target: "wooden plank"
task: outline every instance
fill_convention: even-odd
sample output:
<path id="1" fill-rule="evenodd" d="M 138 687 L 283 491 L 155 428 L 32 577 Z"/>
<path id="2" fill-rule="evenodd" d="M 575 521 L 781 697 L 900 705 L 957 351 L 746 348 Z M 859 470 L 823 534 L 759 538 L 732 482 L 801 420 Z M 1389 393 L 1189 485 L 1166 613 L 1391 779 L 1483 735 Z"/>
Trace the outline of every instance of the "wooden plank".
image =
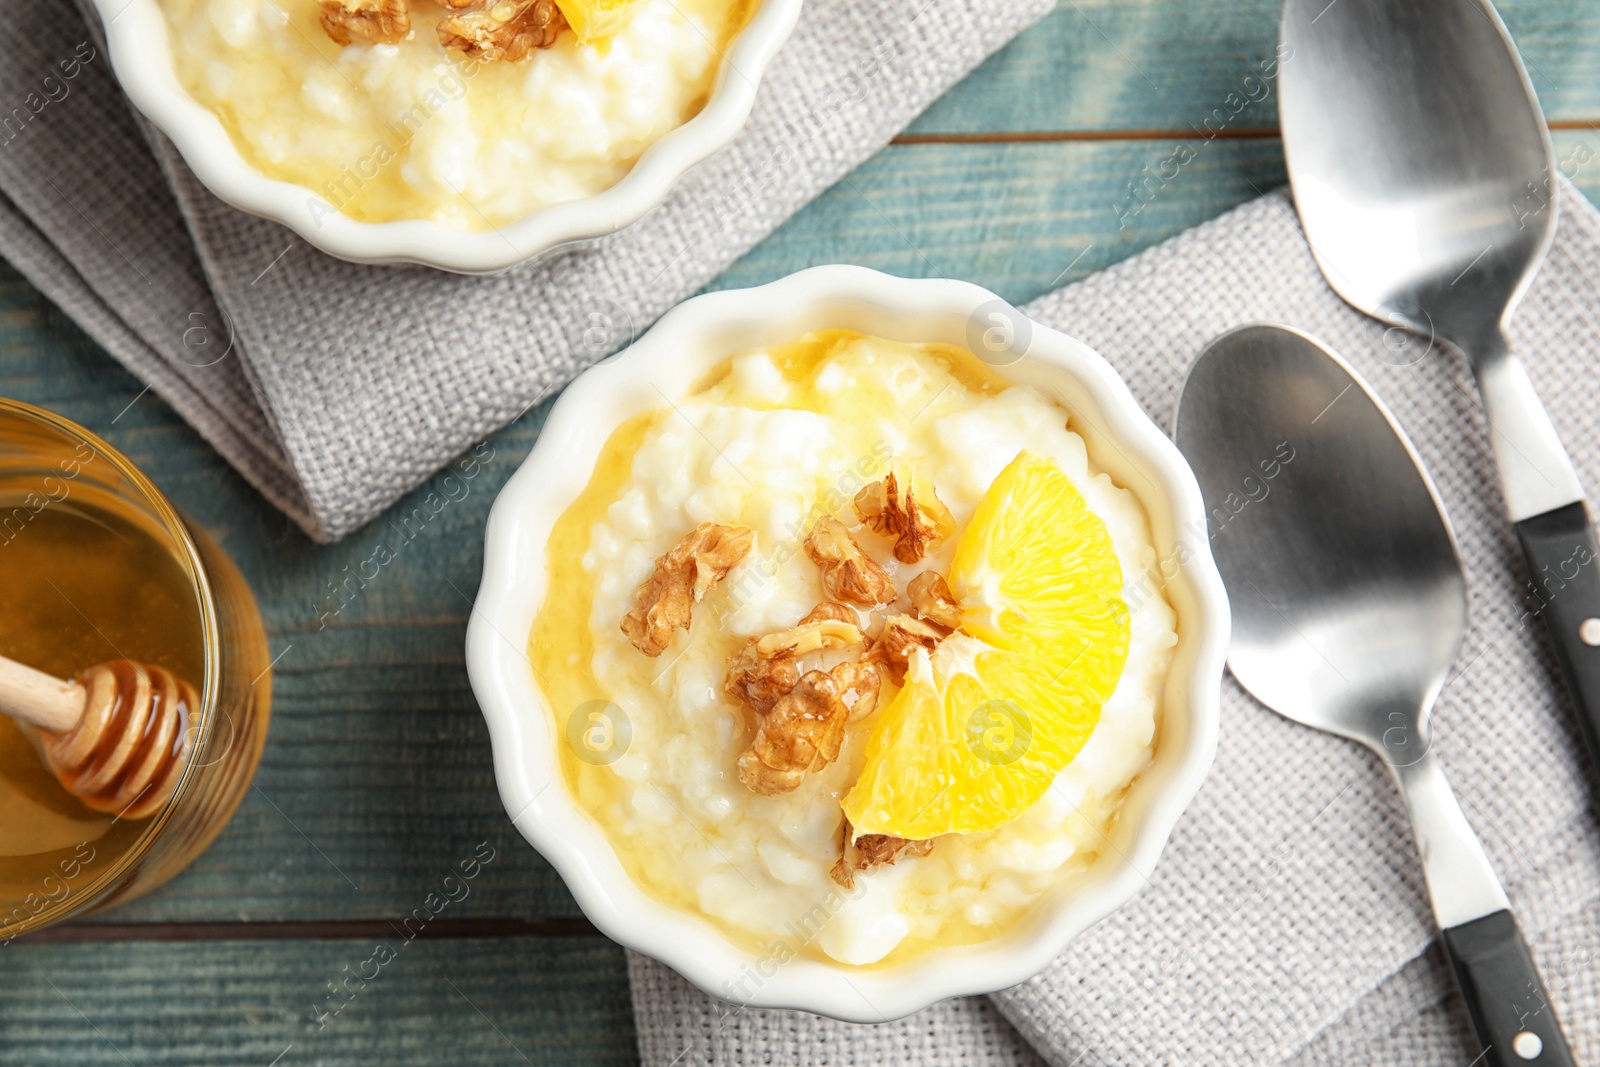
<path id="1" fill-rule="evenodd" d="M 974 281 L 1019 304 L 1113 264 L 1287 182 L 1277 138 L 1245 139 L 898 145 L 878 155 L 802 211 L 718 278 L 711 288 L 749 286 L 822 262 L 855 262 L 904 276 L 952 276 Z M 1600 131 L 1559 131 L 1553 136 L 1561 169 L 1591 199 L 1600 198 Z M 1141 207 L 1134 207 L 1126 186 L 1158 171 L 1182 143 L 1196 156 Z"/>
<path id="2" fill-rule="evenodd" d="M 251 942 L 13 946 L 5 950 L 0 975 L 0 1064 L 82 1067 L 204 1063 L 216 1067 L 295 1067 L 302 1064 L 467 1065 L 527 1064 L 542 1067 L 596 1067 L 636 1063 L 633 1026 L 623 953 L 604 939 L 430 941 L 426 933 L 409 943 L 399 936 L 359 941 Z M 342 988 L 343 1002 L 327 987 L 331 981 Z"/>
<path id="3" fill-rule="evenodd" d="M 1274 55 L 1280 0 L 1061 0 L 1058 9 L 947 93 L 910 128 L 910 133 L 1025 131 L 1188 131 L 1200 126 L 1235 93 L 1261 98 L 1230 118 L 1229 126 L 1271 127 L 1276 125 L 1275 99 L 1245 77 L 1260 73 L 1260 63 Z M 1548 116 L 1557 121 L 1600 121 L 1600 5 L 1539 0 L 1500 0 L 1497 6 L 1519 46 Z"/>
<path id="4" fill-rule="evenodd" d="M 257 784 L 228 830 L 192 869 L 155 895 L 111 911 L 107 922 L 326 921 L 391 917 L 408 911 L 446 869 L 484 839 L 499 850 L 459 917 L 570 918 L 579 912 L 556 876 L 515 834 L 495 794 L 485 731 L 466 681 L 462 650 L 465 623 L 480 569 L 482 524 L 494 494 L 529 448 L 544 414 L 540 408 L 491 440 L 496 454 L 466 499 L 443 512 L 384 575 L 320 630 L 315 605 L 319 589 L 370 553 L 386 519 L 334 546 L 314 546 L 258 497 L 158 399 L 148 395 L 117 417 L 142 389 L 16 276 L 0 273 L 0 392 L 42 403 L 107 434 L 234 552 L 262 602 L 278 663 L 273 730 Z M 884 152 L 806 209 L 718 280 L 716 287 L 756 284 L 820 262 L 851 261 L 906 275 L 951 275 L 977 281 L 1018 303 L 1112 263 L 1283 182 L 1281 156 L 1276 141 L 1213 141 L 1147 206 L 1131 216 L 1118 198 L 1125 183 L 1172 152 L 1165 142 L 906 146 Z M 1585 132 L 1556 138 L 1582 186 L 1600 195 L 1600 138 Z"/>
<path id="5" fill-rule="evenodd" d="M 1108 266 L 1285 182 L 1280 146 L 1275 139 L 1212 141 L 1196 148 L 1194 160 L 1143 206 L 1126 189 L 1175 153 L 1179 141 L 1139 141 L 897 146 L 875 157 L 813 203 L 721 276 L 712 287 L 749 286 L 820 262 L 854 262 L 905 276 L 951 276 L 973 281 L 1019 303 Z"/>
<path id="6" fill-rule="evenodd" d="M 134 922 L 104 921 L 57 924 L 17 938 L 17 944 L 32 947 L 41 945 L 116 942 L 199 942 L 229 940 L 272 941 L 299 940 L 362 940 L 392 936 L 394 919 L 359 919 L 307 921 L 291 920 L 203 922 Z M 538 938 L 598 936 L 596 928 L 584 918 L 547 918 L 525 919 L 491 918 L 433 918 L 427 925 L 428 939 Z"/>

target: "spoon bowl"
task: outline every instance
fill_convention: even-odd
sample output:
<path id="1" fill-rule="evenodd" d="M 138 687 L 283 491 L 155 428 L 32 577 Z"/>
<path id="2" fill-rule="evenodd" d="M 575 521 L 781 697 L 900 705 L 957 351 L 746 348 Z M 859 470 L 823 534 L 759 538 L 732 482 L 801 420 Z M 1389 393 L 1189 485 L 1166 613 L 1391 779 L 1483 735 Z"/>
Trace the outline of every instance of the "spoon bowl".
<path id="1" fill-rule="evenodd" d="M 1466 627 L 1465 581 L 1449 524 L 1409 442 L 1344 364 L 1302 333 L 1252 325 L 1222 336 L 1197 359 L 1188 373 L 1176 428 L 1177 443 L 1190 459 L 1208 503 L 1242 497 L 1253 504 L 1217 531 L 1211 543 L 1230 596 L 1235 621 L 1228 666 L 1256 699 L 1291 719 L 1360 741 L 1394 762 L 1412 763 L 1426 746 L 1429 710 L 1454 660 Z"/>
<path id="2" fill-rule="evenodd" d="M 1551 185 L 1553 149 L 1533 88 L 1493 6 L 1480 0 L 1284 0 L 1281 38 L 1290 51 L 1281 69 L 1280 115 L 1297 207 L 1314 252 L 1330 284 L 1348 303 L 1381 320 L 1454 343 L 1473 357 L 1490 352 L 1553 241 L 1557 213 Z"/>
<path id="3" fill-rule="evenodd" d="M 1286 160 L 1300 218 L 1318 263 L 1330 285 L 1355 308 L 1378 319 L 1448 343 L 1465 354 L 1480 388 L 1507 510 L 1518 524 L 1582 502 L 1584 490 L 1519 358 L 1509 348 L 1504 329 L 1552 243 L 1557 220 L 1553 152 L 1547 126 L 1517 51 L 1489 0 L 1285 0 L 1281 26 L 1280 116 Z M 1581 508 L 1561 517 L 1560 532 L 1595 542 Z M 1593 697 L 1600 704 L 1600 666 L 1596 662 Z M 1590 595 L 1600 600 L 1600 578 Z"/>

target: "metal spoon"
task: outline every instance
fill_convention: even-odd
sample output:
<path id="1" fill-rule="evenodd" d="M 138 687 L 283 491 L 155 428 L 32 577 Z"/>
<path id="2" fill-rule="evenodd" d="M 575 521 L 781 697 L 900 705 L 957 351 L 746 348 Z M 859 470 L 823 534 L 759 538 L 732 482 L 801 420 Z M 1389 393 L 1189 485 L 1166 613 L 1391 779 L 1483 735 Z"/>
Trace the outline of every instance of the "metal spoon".
<path id="1" fill-rule="evenodd" d="M 1280 121 L 1298 212 L 1326 280 L 1348 303 L 1382 321 L 1449 343 L 1464 352 L 1478 382 L 1507 507 L 1518 533 L 1539 604 L 1596 769 L 1600 767 L 1600 553 L 1576 472 L 1503 330 L 1552 243 L 1557 217 L 1552 144 L 1539 105 L 1513 44 L 1489 0 L 1285 0 L 1281 28 Z"/>
<path id="2" fill-rule="evenodd" d="M 1385 758 L 1406 801 L 1438 926 L 1490 1067 L 1534 1062 L 1559 1067 L 1573 1062 L 1502 887 L 1431 750 L 1430 713 L 1466 630 L 1465 582 L 1452 534 L 1435 491 L 1403 433 L 1354 372 L 1314 340 L 1288 328 L 1256 324 L 1222 335 L 1205 349 L 1188 372 L 1178 408 L 1175 438 L 1196 473 L 1214 523 L 1210 542 L 1234 612 L 1229 669 L 1252 696 L 1289 719 L 1361 742 Z"/>

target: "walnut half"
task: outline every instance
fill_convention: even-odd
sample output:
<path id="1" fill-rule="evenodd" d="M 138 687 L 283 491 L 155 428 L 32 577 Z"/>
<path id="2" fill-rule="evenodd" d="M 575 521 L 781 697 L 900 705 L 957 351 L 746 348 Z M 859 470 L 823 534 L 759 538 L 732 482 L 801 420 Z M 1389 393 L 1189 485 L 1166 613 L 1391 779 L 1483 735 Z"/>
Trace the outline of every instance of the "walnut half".
<path id="1" fill-rule="evenodd" d="M 875 664 L 847 661 L 829 671 L 809 670 L 759 718 L 756 736 L 737 762 L 740 781 L 755 794 L 770 795 L 791 791 L 812 771 L 821 769 L 839 756 L 848 722 L 870 712 L 876 703 L 881 682 Z"/>
<path id="2" fill-rule="evenodd" d="M 834 882 L 847 889 L 853 889 L 857 872 L 884 865 L 891 865 L 904 856 L 913 857 L 925 856 L 931 851 L 934 843 L 933 839 L 909 840 L 885 834 L 865 834 L 852 840 L 852 826 L 846 817 L 842 830 L 840 859 L 833 865 L 830 875 Z"/>
<path id="3" fill-rule="evenodd" d="M 895 538 L 894 553 L 896 559 L 907 564 L 918 562 L 941 540 L 938 519 L 949 512 L 933 493 L 930 501 L 918 501 L 909 476 L 904 486 L 892 469 L 883 479 L 863 487 L 854 498 L 854 507 L 863 522 L 880 535 Z"/>
<path id="4" fill-rule="evenodd" d="M 653 574 L 639 589 L 636 608 L 623 619 L 621 628 L 638 650 L 648 656 L 658 657 L 666 647 L 674 631 L 689 627 L 693 606 L 749 552 L 755 535 L 749 528 L 705 523 L 686 535 L 671 549 L 657 560 Z"/>
<path id="5" fill-rule="evenodd" d="M 843 523 L 829 516 L 824 516 L 818 520 L 805 541 L 804 548 L 808 557 L 821 569 L 823 587 L 828 596 L 838 601 L 869 607 L 893 601 L 897 596 L 892 582 L 884 568 L 863 552 Z"/>
<path id="6" fill-rule="evenodd" d="M 460 12 L 440 21 L 437 26 L 438 37 L 443 47 L 460 51 L 477 60 L 485 62 L 502 60 L 514 62 L 522 59 L 532 51 L 552 47 L 568 24 L 562 12 L 552 0 L 488 0 L 460 8 Z M 446 0 L 447 7 L 459 7 Z"/>
<path id="7" fill-rule="evenodd" d="M 812 670 L 803 675 L 793 689 L 781 698 L 760 721 L 755 739 L 738 760 L 738 777 L 753 793 L 771 795 L 794 790 L 811 770 L 818 769 L 836 758 L 842 745 L 848 714 L 839 683 L 826 671 Z"/>
<path id="8" fill-rule="evenodd" d="M 320 0 L 320 23 L 331 39 L 341 46 L 349 45 L 358 40 L 375 43 L 393 44 L 402 40 L 410 33 L 410 20 L 408 0 Z"/>

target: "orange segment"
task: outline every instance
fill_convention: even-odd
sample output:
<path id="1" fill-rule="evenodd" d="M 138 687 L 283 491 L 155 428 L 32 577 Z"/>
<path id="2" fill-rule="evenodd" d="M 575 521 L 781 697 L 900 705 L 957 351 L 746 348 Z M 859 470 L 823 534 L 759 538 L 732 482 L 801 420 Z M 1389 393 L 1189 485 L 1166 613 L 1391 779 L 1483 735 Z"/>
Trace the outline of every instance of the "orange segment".
<path id="1" fill-rule="evenodd" d="M 1066 475 L 1047 459 L 1023 450 L 990 486 L 958 543 L 950 574 L 950 586 L 964 609 L 964 628 L 996 647 L 1032 654 L 1115 684 L 1126 656 L 1128 637 L 1127 608 L 1121 597 L 1122 575 L 1109 532 Z"/>
<path id="2" fill-rule="evenodd" d="M 1047 460 L 1023 451 L 990 486 L 956 548 L 951 584 L 964 611 L 963 631 L 944 640 L 932 655 L 916 653 L 900 693 L 879 714 L 868 739 L 863 773 L 842 804 L 857 833 L 883 833 L 909 839 L 987 831 L 1010 822 L 1037 801 L 1088 740 L 1123 670 L 1129 642 L 1128 610 L 1121 598 L 1122 575 L 1107 531 L 1066 476 Z"/>
<path id="3" fill-rule="evenodd" d="M 556 0 L 557 5 L 572 28 L 579 41 L 586 42 L 596 38 L 614 35 L 624 29 L 644 5 L 645 0 Z"/>
<path id="4" fill-rule="evenodd" d="M 930 661 L 924 652 L 916 655 L 905 687 L 882 713 L 869 739 L 863 774 L 844 801 L 844 810 L 858 833 L 884 833 L 915 840 L 946 834 L 988 831 L 1009 822 L 1035 803 L 1083 747 L 1098 721 L 1102 699 L 1088 680 L 1025 655 L 992 649 L 973 638 L 957 636 L 947 640 Z"/>

